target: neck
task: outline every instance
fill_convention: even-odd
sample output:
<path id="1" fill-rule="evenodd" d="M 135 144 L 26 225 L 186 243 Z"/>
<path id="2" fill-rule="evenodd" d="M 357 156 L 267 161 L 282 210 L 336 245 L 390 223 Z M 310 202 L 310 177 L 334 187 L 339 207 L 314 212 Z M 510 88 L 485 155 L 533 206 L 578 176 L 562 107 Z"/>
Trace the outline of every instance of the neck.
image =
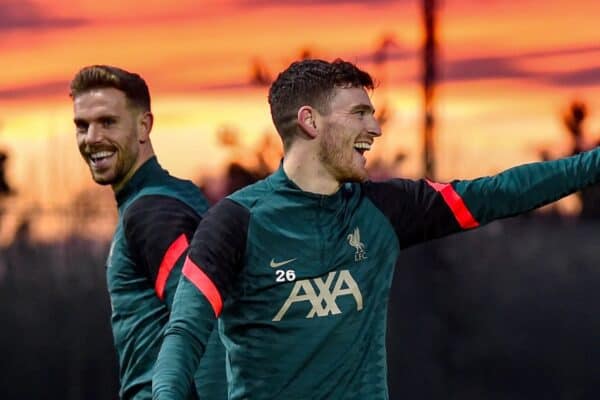
<path id="1" fill-rule="evenodd" d="M 318 194 L 329 195 L 334 193 L 340 188 L 341 184 L 338 180 L 331 175 L 318 159 L 317 152 L 310 149 L 306 151 L 297 148 L 291 149 L 285 155 L 283 162 L 283 168 L 288 178 L 304 191 Z"/>
<path id="2" fill-rule="evenodd" d="M 123 179 L 118 182 L 113 184 L 112 187 L 114 193 L 118 193 L 126 184 L 132 177 L 139 168 L 148 160 L 155 155 L 152 147 L 149 142 L 140 147 L 140 152 L 137 159 L 135 163 Z"/>

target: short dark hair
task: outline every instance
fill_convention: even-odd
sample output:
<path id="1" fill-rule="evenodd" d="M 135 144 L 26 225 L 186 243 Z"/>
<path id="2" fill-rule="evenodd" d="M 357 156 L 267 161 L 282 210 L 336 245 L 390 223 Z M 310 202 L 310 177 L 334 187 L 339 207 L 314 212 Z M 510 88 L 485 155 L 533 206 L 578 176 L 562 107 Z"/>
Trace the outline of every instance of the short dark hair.
<path id="1" fill-rule="evenodd" d="M 117 67 L 105 65 L 93 65 L 82 68 L 75 76 L 70 84 L 70 96 L 73 98 L 83 93 L 93 89 L 104 88 L 114 88 L 123 92 L 130 104 L 140 108 L 144 111 L 151 111 L 151 103 L 149 91 L 147 84 L 141 76 L 135 73 L 132 73 Z"/>
<path id="2" fill-rule="evenodd" d="M 314 107 L 320 112 L 325 114 L 329 112 L 329 101 L 333 95 L 336 88 L 344 88 L 359 87 L 371 90 L 375 87 L 372 78 L 367 72 L 363 71 L 351 63 L 340 59 L 329 62 L 317 59 L 307 59 L 292 63 L 287 69 L 280 73 L 270 88 L 268 97 L 273 122 L 284 144 L 284 148 L 288 148 L 296 132 L 297 113 L 300 107 L 307 105 Z"/>

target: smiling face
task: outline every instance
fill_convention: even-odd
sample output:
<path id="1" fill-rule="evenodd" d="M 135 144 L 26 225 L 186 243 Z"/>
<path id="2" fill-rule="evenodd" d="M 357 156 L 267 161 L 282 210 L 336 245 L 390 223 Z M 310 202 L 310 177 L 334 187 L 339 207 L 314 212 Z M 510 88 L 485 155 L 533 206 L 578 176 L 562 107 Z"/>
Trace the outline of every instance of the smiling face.
<path id="1" fill-rule="evenodd" d="M 103 185 L 111 184 L 115 193 L 125 184 L 141 164 L 148 158 L 145 146 L 149 146 L 148 137 L 152 124 L 152 115 L 129 104 L 123 91 L 113 88 L 96 88 L 82 93 L 74 97 L 74 119 L 79 150 L 84 160 L 88 164 L 94 181 Z"/>
<path id="2" fill-rule="evenodd" d="M 317 123 L 317 128 L 320 132 L 320 144 L 318 150 L 318 159 L 328 173 L 338 182 L 357 181 L 363 181 L 367 179 L 366 160 L 364 153 L 370 149 L 376 137 L 381 136 L 381 130 L 379 124 L 374 116 L 374 109 L 365 88 L 350 87 L 334 89 L 334 94 L 329 103 L 329 112 L 325 114 L 320 114 Z"/>

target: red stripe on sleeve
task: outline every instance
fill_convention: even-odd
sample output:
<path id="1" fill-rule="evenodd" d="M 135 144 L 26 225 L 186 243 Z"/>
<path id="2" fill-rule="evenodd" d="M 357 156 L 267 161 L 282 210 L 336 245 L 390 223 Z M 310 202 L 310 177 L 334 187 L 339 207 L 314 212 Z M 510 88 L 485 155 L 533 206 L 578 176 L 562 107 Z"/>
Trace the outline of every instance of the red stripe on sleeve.
<path id="1" fill-rule="evenodd" d="M 449 183 L 443 184 L 426 180 L 429 185 L 435 190 L 441 194 L 444 200 L 453 213 L 461 228 L 468 229 L 477 227 L 480 224 L 475 219 L 460 196 Z"/>
<path id="2" fill-rule="evenodd" d="M 216 317 L 218 318 L 222 310 L 222 298 L 217 288 L 211 280 L 188 256 L 185 261 L 182 273 L 187 277 L 206 298 L 208 300 L 212 307 Z"/>
<path id="3" fill-rule="evenodd" d="M 164 298 L 164 292 L 168 278 L 179 257 L 185 252 L 189 244 L 185 234 L 181 234 L 176 240 L 171 243 L 164 256 L 159 267 L 157 277 L 155 284 L 155 290 L 158 296 L 162 301 Z"/>

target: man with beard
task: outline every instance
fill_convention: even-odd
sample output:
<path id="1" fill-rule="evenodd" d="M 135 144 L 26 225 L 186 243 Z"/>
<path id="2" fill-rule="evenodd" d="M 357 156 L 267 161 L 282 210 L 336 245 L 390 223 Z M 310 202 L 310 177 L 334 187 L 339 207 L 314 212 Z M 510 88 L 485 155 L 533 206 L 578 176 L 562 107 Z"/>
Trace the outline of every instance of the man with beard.
<path id="1" fill-rule="evenodd" d="M 294 63 L 279 75 L 270 88 L 269 99 L 273 121 L 282 139 L 285 156 L 279 169 L 272 175 L 227 197 L 208 211 L 194 235 L 183 270 L 166 335 L 157 361 L 152 390 L 155 400 L 182 399 L 188 390 L 194 369 L 202 355 L 216 317 L 227 351 L 230 399 L 387 399 L 385 336 L 388 296 L 394 268 L 404 247 L 480 226 L 493 220 L 522 213 L 548 203 L 600 180 L 600 149 L 573 157 L 516 167 L 492 177 L 440 183 L 423 180 L 393 179 L 381 182 L 368 181 L 364 154 L 381 134 L 367 90 L 373 89 L 372 77 L 352 64 L 344 61 L 305 60 Z"/>
<path id="2" fill-rule="evenodd" d="M 150 399 L 152 371 L 162 340 L 189 241 L 208 205 L 200 190 L 191 182 L 172 177 L 158 163 L 149 137 L 153 124 L 148 86 L 140 76 L 112 66 L 95 65 L 83 68 L 76 75 L 70 84 L 70 94 L 73 100 L 77 144 L 95 182 L 112 186 L 116 199 L 119 217 L 107 261 L 107 280 L 112 310 L 112 328 L 119 365 L 120 385 L 119 395 L 123 399 Z M 202 399 L 225 399 L 226 395 L 224 352 L 216 331 L 205 338 L 207 343 L 207 359 L 200 364 L 196 374 L 198 396 Z M 195 392 L 186 398 L 197 398 Z"/>

